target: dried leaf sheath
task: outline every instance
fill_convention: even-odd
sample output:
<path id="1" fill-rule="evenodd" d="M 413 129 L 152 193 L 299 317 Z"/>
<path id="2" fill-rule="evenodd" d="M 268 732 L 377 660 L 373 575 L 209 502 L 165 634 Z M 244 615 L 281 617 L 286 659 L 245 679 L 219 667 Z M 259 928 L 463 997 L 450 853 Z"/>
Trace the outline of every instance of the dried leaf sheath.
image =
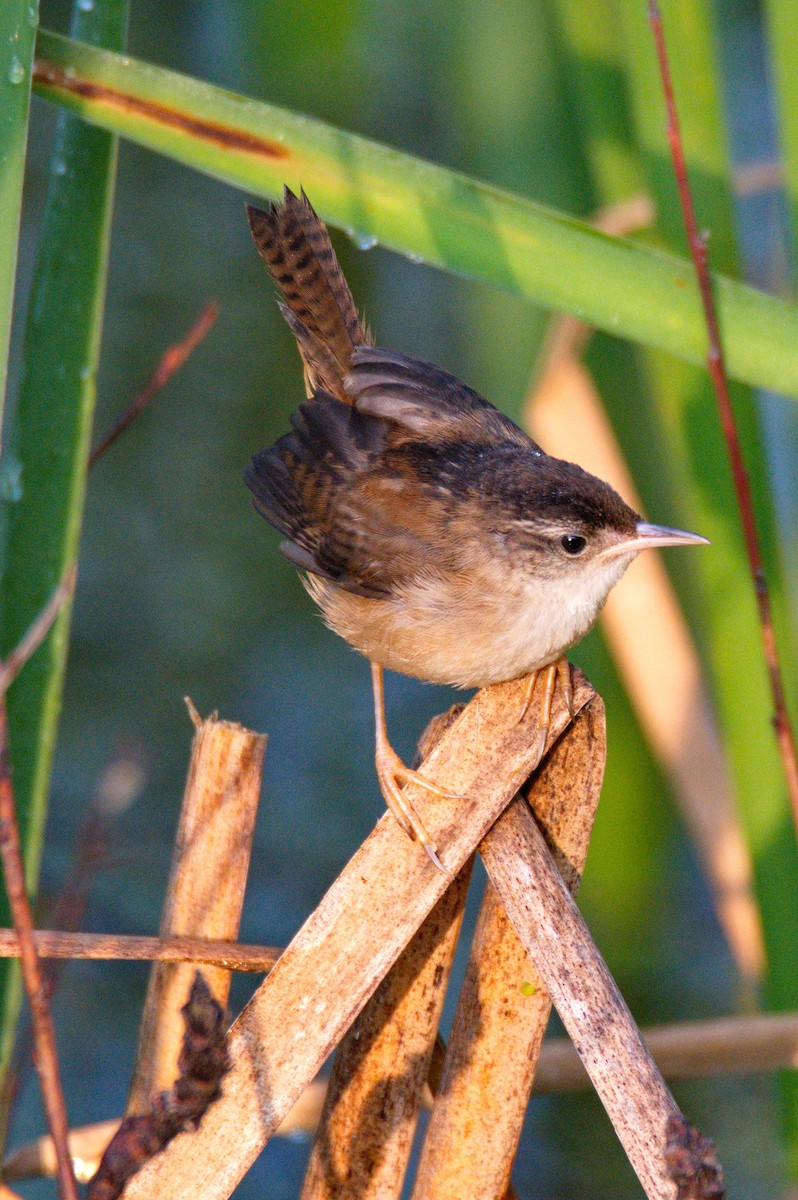
<path id="1" fill-rule="evenodd" d="M 552 1003 L 492 884 L 488 881 L 453 1025 L 443 1071 L 420 1160 L 413 1193 L 414 1200 L 445 1200 L 452 1196 L 478 1195 L 481 1200 L 504 1200 Z M 597 697 L 586 706 L 547 757 L 528 790 L 528 800 L 550 844 L 558 866 L 569 886 L 575 890 L 580 880 L 602 784 L 606 746 L 603 705 Z"/>

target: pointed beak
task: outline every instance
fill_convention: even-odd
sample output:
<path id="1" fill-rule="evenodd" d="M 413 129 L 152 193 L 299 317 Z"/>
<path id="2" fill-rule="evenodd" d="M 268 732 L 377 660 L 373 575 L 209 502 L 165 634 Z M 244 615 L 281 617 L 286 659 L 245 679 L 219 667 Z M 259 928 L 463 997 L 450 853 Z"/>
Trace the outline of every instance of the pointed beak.
<path id="1" fill-rule="evenodd" d="M 710 545 L 708 538 L 690 532 L 638 521 L 635 536 L 613 545 L 602 551 L 598 557 L 605 559 L 616 557 L 650 548 L 683 545 Z"/>

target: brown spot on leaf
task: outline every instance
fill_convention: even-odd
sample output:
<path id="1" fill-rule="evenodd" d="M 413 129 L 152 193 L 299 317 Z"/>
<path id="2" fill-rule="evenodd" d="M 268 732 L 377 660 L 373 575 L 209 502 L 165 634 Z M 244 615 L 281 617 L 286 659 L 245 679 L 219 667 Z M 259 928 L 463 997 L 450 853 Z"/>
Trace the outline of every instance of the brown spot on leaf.
<path id="1" fill-rule="evenodd" d="M 290 150 L 276 141 L 189 114 L 162 103 L 137 97 L 66 71 L 44 60 L 36 60 L 34 64 L 33 81 L 50 90 L 78 96 L 90 101 L 147 119 L 165 127 L 184 133 L 222 147 L 272 159 L 286 159 L 291 157 Z"/>

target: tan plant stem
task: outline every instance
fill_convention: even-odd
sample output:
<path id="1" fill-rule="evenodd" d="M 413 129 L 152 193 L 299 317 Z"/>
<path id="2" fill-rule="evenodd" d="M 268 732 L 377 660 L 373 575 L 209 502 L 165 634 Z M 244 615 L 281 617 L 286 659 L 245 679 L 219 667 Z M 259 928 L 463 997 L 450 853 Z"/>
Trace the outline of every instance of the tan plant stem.
<path id="1" fill-rule="evenodd" d="M 244 945 L 231 940 L 203 938 L 120 935 L 34 930 L 32 934 L 33 942 L 40 958 L 118 961 L 146 961 L 216 966 L 226 971 L 265 973 L 273 967 L 282 951 L 280 947 Z M 16 958 L 20 956 L 20 938 L 14 929 L 0 929 L 0 958 Z"/>
<path id="2" fill-rule="evenodd" d="M 470 860 L 440 899 L 343 1039 L 336 1055 L 325 1104 L 301 1194 L 301 1200 L 338 1200 L 344 1179 L 348 1194 L 362 1200 L 393 1200 L 401 1194 L 416 1123 L 471 878 Z"/>
<path id="3" fill-rule="evenodd" d="M 230 1195 L 250 1165 L 361 1010 L 508 802 L 526 782 L 535 765 L 539 735 L 536 711 L 519 724 L 524 680 L 488 687 L 474 697 L 418 770 L 467 800 L 435 795 L 408 785 L 409 796 L 439 848 L 448 876 L 435 868 L 421 847 L 409 840 L 391 814 L 386 814 L 343 870 L 231 1028 L 229 1041 L 233 1067 L 224 1084 L 224 1093 L 195 1135 L 178 1139 L 131 1182 L 125 1200 L 222 1199 Z M 551 739 L 559 738 L 570 718 L 558 693 L 552 710 Z M 574 671 L 574 708 L 578 712 L 594 694 L 580 673 Z"/>
<path id="4" fill-rule="evenodd" d="M 454 1020 L 452 1032 L 415 1181 L 413 1200 L 446 1200 L 453 1196 L 476 1195 L 482 1200 L 504 1200 L 551 1008 L 551 1000 L 492 885 L 488 881 Z M 552 749 L 534 778 L 527 797 L 553 849 L 558 866 L 572 889 L 578 885 L 600 796 L 606 750 L 603 704 L 598 696 L 584 708 Z"/>
<path id="5" fill-rule="evenodd" d="M 532 959 L 583 1062 L 649 1200 L 676 1200 L 677 1192 L 663 1156 L 669 1122 L 682 1116 L 647 1048 L 645 1042 L 596 947 L 526 803 L 519 797 L 511 804 L 482 842 L 481 852 L 488 873 L 520 939 Z"/>
<path id="6" fill-rule="evenodd" d="M 235 939 L 239 929 L 261 783 L 266 738 L 235 723 L 217 720 L 215 714 L 203 721 L 189 702 L 195 733 L 160 932 L 162 937 Z M 138 1050 L 128 1102 L 128 1114 L 146 1110 L 152 1095 L 171 1087 L 177 1078 L 185 1025 L 183 1013 L 194 979 L 194 965 L 160 961 L 153 967 L 141 1022 Z M 225 1009 L 230 985 L 230 969 L 225 967 L 209 967 L 203 972 L 214 999 Z"/>

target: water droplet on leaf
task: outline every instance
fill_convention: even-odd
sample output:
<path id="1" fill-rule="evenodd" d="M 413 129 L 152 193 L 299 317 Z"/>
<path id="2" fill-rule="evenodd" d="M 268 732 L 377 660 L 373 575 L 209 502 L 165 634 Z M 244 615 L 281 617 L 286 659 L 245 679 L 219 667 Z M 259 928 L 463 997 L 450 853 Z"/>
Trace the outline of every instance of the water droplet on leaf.
<path id="1" fill-rule="evenodd" d="M 7 502 L 15 503 L 20 501 L 23 495 L 23 485 L 22 481 L 23 467 L 20 460 L 11 455 L 0 460 L 0 497 Z"/>
<path id="2" fill-rule="evenodd" d="M 10 83 L 16 85 L 21 83 L 25 77 L 25 70 L 23 64 L 17 57 L 13 57 L 9 66 L 8 77 Z"/>

